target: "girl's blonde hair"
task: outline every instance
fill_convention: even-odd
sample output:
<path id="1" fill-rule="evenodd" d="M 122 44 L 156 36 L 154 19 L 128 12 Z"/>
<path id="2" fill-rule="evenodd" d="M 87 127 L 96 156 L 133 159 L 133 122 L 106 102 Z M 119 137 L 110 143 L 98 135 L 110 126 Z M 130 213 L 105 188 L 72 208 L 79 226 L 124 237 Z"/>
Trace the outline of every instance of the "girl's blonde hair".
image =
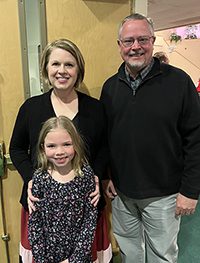
<path id="1" fill-rule="evenodd" d="M 75 151 L 75 155 L 72 161 L 72 168 L 75 172 L 76 175 L 82 175 L 81 169 L 84 163 L 87 163 L 87 160 L 85 156 L 84 145 L 83 140 L 70 119 L 64 116 L 61 116 L 57 117 L 53 117 L 49 119 L 45 122 L 44 123 L 40 132 L 37 147 L 37 165 L 39 169 L 45 170 L 49 169 L 49 168 L 53 170 L 54 168 L 52 163 L 47 160 L 44 150 L 44 142 L 46 137 L 48 133 L 57 128 L 61 128 L 65 130 L 70 136 L 71 137 L 73 146 Z"/>

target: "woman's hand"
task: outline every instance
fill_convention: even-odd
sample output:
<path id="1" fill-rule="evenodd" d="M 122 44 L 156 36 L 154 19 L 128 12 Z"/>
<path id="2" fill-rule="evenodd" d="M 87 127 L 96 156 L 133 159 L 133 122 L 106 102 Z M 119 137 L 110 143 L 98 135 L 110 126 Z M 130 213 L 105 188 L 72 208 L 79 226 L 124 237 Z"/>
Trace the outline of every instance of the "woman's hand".
<path id="1" fill-rule="evenodd" d="M 65 260 L 59 263 L 69 263 L 68 259 Z"/>
<path id="2" fill-rule="evenodd" d="M 95 176 L 95 185 L 96 183 L 95 191 L 90 194 L 91 199 L 92 197 L 91 204 L 95 205 L 93 206 L 96 207 L 99 201 L 100 197 L 99 182 L 99 180 L 97 176 Z"/>
<path id="3" fill-rule="evenodd" d="M 30 180 L 28 184 L 28 191 L 27 189 L 28 196 L 27 200 L 29 212 L 31 214 L 34 210 L 35 212 L 35 209 L 34 202 L 39 201 L 39 199 L 33 196 L 32 193 L 32 180 Z"/>

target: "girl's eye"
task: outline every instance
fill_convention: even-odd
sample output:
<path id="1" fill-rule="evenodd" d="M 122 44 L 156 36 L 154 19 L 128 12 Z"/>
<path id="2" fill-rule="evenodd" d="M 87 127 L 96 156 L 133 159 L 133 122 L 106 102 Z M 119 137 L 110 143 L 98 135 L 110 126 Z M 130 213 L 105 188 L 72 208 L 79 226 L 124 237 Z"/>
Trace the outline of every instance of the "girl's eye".
<path id="1" fill-rule="evenodd" d="M 67 146 L 72 146 L 72 143 L 65 143 L 64 146 L 69 147 Z"/>
<path id="2" fill-rule="evenodd" d="M 45 146 L 48 148 L 54 148 L 56 146 L 52 144 L 50 144 Z"/>

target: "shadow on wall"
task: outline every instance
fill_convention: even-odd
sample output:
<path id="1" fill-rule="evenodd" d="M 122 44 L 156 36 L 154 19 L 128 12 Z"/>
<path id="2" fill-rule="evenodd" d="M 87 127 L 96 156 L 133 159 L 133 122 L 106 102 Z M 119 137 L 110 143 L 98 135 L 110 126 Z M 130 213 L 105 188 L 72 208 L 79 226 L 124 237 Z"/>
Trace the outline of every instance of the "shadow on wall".
<path id="1" fill-rule="evenodd" d="M 90 96 L 91 95 L 89 90 L 85 84 L 84 82 L 83 82 L 78 90 L 81 92 Z"/>
<path id="2" fill-rule="evenodd" d="M 97 1 L 91 0 L 83 0 L 84 4 L 88 7 L 98 20 L 101 21 L 110 17 L 110 14 L 116 12 L 119 7 L 120 9 L 122 5 L 131 2 L 128 0 L 114 0 L 116 1 L 102 0 Z M 107 6 L 106 10 L 104 7 L 103 9 L 99 7 L 101 4 L 105 5 L 106 4 Z"/>
<path id="3" fill-rule="evenodd" d="M 2 111 L 3 113 L 2 108 L 2 93 L 1 95 L 2 90 L 2 86 L 6 85 L 4 84 L 4 80 L 3 77 L 0 73 L 0 120 L 3 121 Z M 3 137 L 2 125 L 0 125 L 0 139 L 4 138 Z"/>
<path id="4" fill-rule="evenodd" d="M 79 91 L 88 95 L 95 98 L 99 99 L 101 91 L 101 88 L 103 87 L 97 86 L 99 87 L 94 87 L 88 88 L 85 83 L 82 83 L 80 88 L 78 89 Z"/>

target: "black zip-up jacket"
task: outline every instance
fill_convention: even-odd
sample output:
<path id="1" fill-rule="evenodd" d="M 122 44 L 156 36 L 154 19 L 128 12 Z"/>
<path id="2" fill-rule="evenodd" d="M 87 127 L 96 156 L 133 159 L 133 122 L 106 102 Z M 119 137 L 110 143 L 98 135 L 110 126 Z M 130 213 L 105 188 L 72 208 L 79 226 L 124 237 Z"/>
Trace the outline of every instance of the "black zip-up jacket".
<path id="1" fill-rule="evenodd" d="M 106 112 L 108 125 L 108 136 L 111 159 L 111 177 L 116 188 L 129 197 L 139 199 L 154 197 L 159 197 L 179 192 L 185 196 L 190 198 L 197 199 L 200 193 L 200 101 L 194 85 L 190 77 L 182 70 L 166 64 L 161 64 L 156 58 L 154 64 L 150 71 L 139 86 L 135 95 L 126 78 L 125 71 L 125 64 L 123 63 L 119 69 L 118 73 L 114 75 L 105 82 L 102 91 L 101 98 Z"/>

